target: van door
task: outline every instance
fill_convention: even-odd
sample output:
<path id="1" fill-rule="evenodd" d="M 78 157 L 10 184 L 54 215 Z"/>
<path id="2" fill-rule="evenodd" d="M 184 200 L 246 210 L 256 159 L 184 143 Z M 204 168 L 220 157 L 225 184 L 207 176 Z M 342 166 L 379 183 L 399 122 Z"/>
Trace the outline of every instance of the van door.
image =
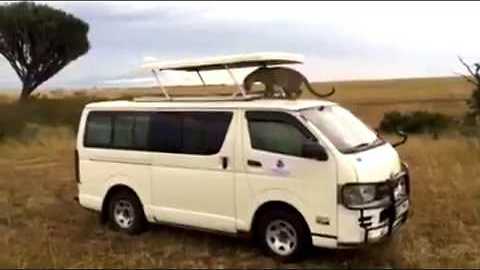
<path id="1" fill-rule="evenodd" d="M 231 232 L 235 232 L 234 191 L 233 145 L 235 138 L 235 134 L 232 130 L 234 126 L 234 111 L 171 111 L 169 112 L 156 112 L 153 116 L 150 142 L 153 152 L 152 206 L 155 221 L 166 222 Z"/>
<path id="2" fill-rule="evenodd" d="M 303 143 L 322 143 L 293 115 L 288 112 L 260 111 L 247 111 L 242 122 L 244 149 L 243 162 L 249 187 L 256 201 L 280 200 L 292 204 L 303 216 L 309 225 L 313 235 L 334 239 L 336 235 L 336 211 L 337 201 L 336 178 L 336 166 L 332 155 L 327 152 L 329 160 L 323 161 L 303 157 Z"/>

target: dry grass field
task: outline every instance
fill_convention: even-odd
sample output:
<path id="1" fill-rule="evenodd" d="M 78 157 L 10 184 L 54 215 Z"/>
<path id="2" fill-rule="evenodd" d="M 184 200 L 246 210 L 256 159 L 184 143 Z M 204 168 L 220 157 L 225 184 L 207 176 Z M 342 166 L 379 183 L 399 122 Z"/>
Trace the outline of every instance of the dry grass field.
<path id="1" fill-rule="evenodd" d="M 412 175 L 412 200 L 413 214 L 408 222 L 391 241 L 358 250 L 340 250 L 314 249 L 305 260 L 296 264 L 282 265 L 264 255 L 251 242 L 211 234 L 156 225 L 152 225 L 149 231 L 139 236 L 129 236 L 115 232 L 100 224 L 97 214 L 81 208 L 73 199 L 77 191 L 75 184 L 73 168 L 74 131 L 62 125 L 51 126 L 47 125 L 37 126 L 31 123 L 26 131 L 37 130 L 29 141 L 8 136 L 0 144 L 0 268 L 25 267 L 51 267 L 60 268 L 81 267 L 132 268 L 137 267 L 228 268 L 275 267 L 338 268 L 363 267 L 401 268 L 424 267 L 478 267 L 480 263 L 480 148 L 479 138 L 466 138 L 453 131 L 435 140 L 425 135 L 411 136 L 408 143 L 398 148 L 401 156 L 410 164 Z M 458 78 L 431 78 L 423 79 L 347 82 L 335 83 L 338 93 L 331 99 L 349 108 L 371 126 L 377 126 L 384 112 L 392 110 L 406 111 L 419 109 L 440 112 L 456 116 L 462 115 L 466 108 L 464 100 L 469 94 L 469 86 Z M 99 91 L 94 94 L 112 97 L 123 93 L 113 91 Z M 175 88 L 176 93 L 183 94 L 195 90 L 191 87 Z M 143 90 L 129 89 L 128 94 L 140 95 Z M 7 97 L 0 100 L 0 108 L 9 102 Z M 216 87 L 212 91 L 224 92 L 229 91 Z M 330 83 L 316 85 L 326 88 Z M 62 102 L 61 97 L 57 92 L 58 103 Z"/>

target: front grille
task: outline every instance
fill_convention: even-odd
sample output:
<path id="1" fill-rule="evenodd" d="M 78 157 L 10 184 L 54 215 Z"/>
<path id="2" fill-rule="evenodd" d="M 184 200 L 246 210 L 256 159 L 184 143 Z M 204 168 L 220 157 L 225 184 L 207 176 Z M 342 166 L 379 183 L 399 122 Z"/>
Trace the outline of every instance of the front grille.
<path id="1" fill-rule="evenodd" d="M 404 173 L 398 175 L 390 180 L 391 196 L 393 196 L 393 202 L 391 206 L 385 209 L 380 213 L 379 220 L 381 222 L 388 220 L 390 218 L 395 216 L 395 208 L 397 203 L 403 201 L 407 198 L 409 193 L 408 186 L 408 174 Z"/>
<path id="2" fill-rule="evenodd" d="M 389 207 L 385 209 L 380 213 L 379 221 L 382 222 L 386 221 L 390 217 L 392 216 L 392 211 L 394 211 L 394 208 L 393 207 Z"/>

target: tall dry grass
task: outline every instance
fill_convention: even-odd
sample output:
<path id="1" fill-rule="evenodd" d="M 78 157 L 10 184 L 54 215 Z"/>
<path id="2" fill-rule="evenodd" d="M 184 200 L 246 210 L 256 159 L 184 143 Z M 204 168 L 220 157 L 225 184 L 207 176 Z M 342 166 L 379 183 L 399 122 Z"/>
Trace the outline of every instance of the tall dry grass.
<path id="1" fill-rule="evenodd" d="M 412 195 L 413 215 L 407 227 L 406 233 L 400 234 L 399 249 L 404 265 L 415 267 L 478 267 L 480 262 L 480 211 L 478 207 L 480 200 L 480 144 L 479 138 L 467 138 L 460 136 L 448 136 L 435 141 L 427 136 L 418 136 L 411 139 L 409 143 L 399 149 L 402 157 L 409 162 L 412 171 L 413 181 Z"/>
<path id="2" fill-rule="evenodd" d="M 162 226 L 153 226 L 150 231 L 139 236 L 129 236 L 115 232 L 99 224 L 97 215 L 80 207 L 73 200 L 76 190 L 73 172 L 73 159 L 74 135 L 69 128 L 57 128 L 40 127 L 38 135 L 27 143 L 9 139 L 0 144 L 0 220 L 0 267 L 133 267 L 226 267 L 230 268 L 251 267 L 392 267 L 396 268 L 415 267 L 474 267 L 480 264 L 480 212 L 478 206 L 480 200 L 480 140 L 453 135 L 434 140 L 427 136 L 415 136 L 399 148 L 400 154 L 410 165 L 412 176 L 412 203 L 413 215 L 407 223 L 390 242 L 355 251 L 339 251 L 316 249 L 301 263 L 289 265 L 282 265 L 265 256 L 252 244 L 243 240 Z"/>

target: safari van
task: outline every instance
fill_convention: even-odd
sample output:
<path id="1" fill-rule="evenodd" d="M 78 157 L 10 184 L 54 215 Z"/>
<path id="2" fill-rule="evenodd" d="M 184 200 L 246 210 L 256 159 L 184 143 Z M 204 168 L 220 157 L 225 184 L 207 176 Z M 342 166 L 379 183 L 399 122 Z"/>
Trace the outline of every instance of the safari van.
<path id="1" fill-rule="evenodd" d="M 354 248 L 389 238 L 408 219 L 410 183 L 408 168 L 393 147 L 346 109 L 335 103 L 324 100 L 297 100 L 252 98 L 245 96 L 240 98 L 215 99 L 211 98 L 185 99 L 166 99 L 142 98 L 133 100 L 97 102 L 86 105 L 81 116 L 76 147 L 76 160 L 79 204 L 83 207 L 99 211 L 103 220 L 108 221 L 118 230 L 133 234 L 143 231 L 147 223 L 159 223 L 250 237 L 258 241 L 267 252 L 284 261 L 296 260 L 311 245 L 328 248 Z"/>

